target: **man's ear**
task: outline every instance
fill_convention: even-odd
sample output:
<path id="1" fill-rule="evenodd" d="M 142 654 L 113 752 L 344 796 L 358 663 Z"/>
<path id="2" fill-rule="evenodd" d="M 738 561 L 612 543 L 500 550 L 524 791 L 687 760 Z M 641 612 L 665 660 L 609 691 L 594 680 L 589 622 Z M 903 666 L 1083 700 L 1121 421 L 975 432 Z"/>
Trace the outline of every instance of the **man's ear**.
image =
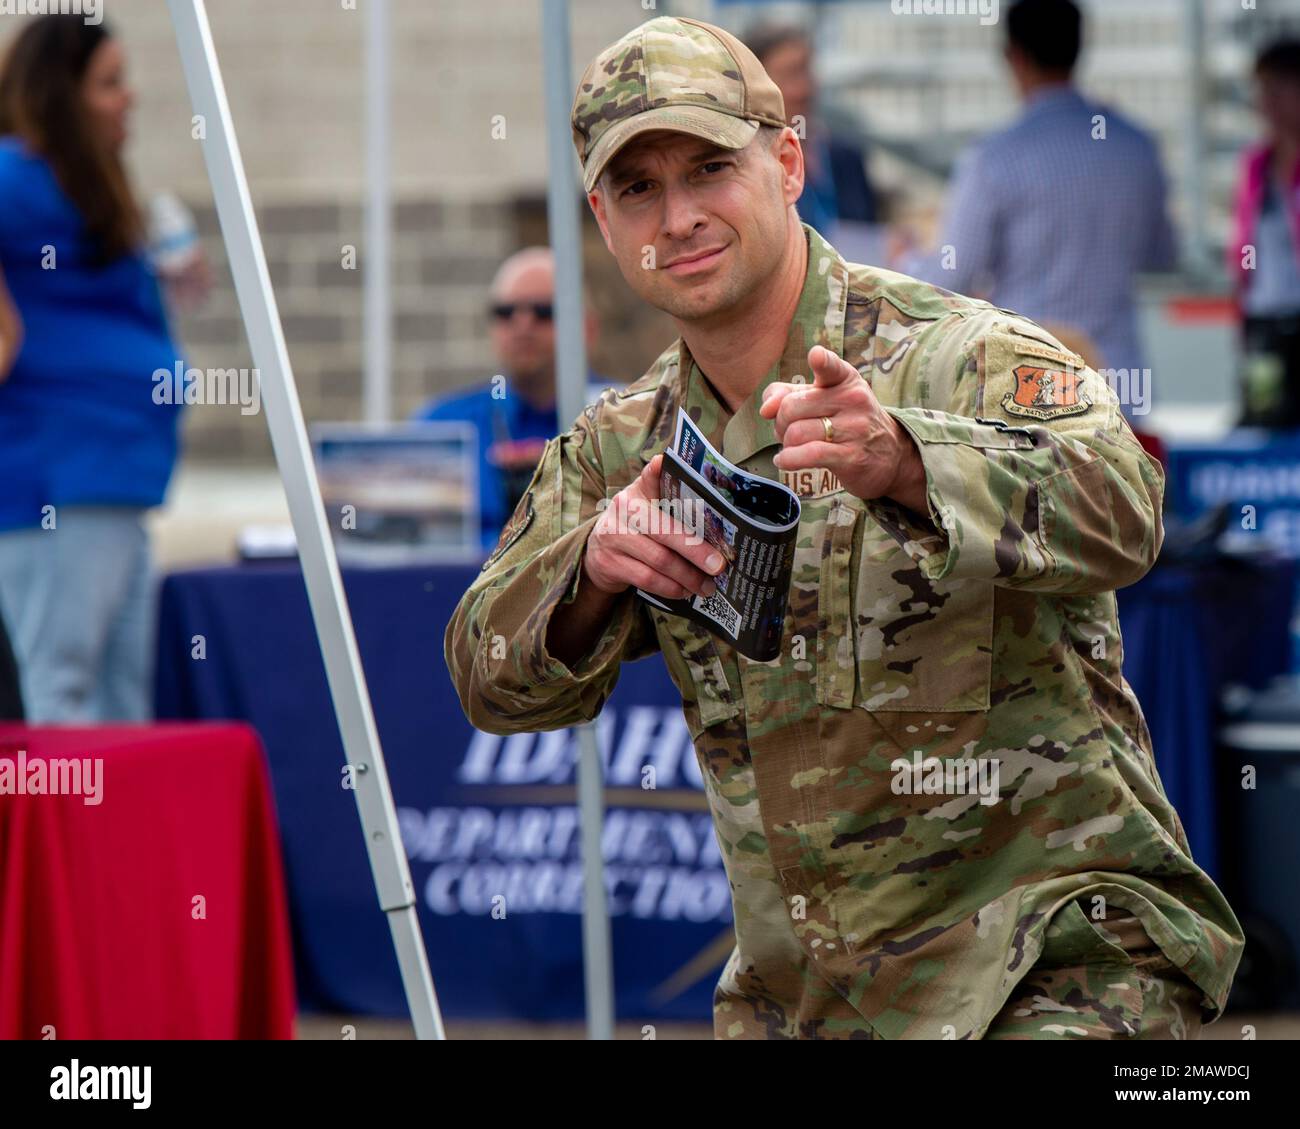
<path id="1" fill-rule="evenodd" d="M 596 189 L 586 195 L 589 205 L 594 214 L 606 246 L 612 255 L 613 249 L 610 238 L 604 202 L 603 193 L 598 185 Z"/>
<path id="2" fill-rule="evenodd" d="M 774 153 L 782 169 L 782 186 L 785 199 L 787 205 L 794 204 L 802 195 L 805 179 L 804 158 L 800 141 L 794 130 L 786 126 L 774 148 Z"/>

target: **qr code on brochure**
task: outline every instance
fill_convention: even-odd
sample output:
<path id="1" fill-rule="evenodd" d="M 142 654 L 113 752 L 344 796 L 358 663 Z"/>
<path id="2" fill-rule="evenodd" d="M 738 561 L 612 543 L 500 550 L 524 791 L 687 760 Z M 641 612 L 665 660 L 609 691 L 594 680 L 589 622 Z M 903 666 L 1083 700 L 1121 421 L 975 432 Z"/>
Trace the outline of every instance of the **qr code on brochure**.
<path id="1" fill-rule="evenodd" d="M 733 640 L 738 637 L 740 622 L 739 612 L 717 590 L 712 596 L 705 598 L 696 596 L 693 606 L 722 628 Z"/>

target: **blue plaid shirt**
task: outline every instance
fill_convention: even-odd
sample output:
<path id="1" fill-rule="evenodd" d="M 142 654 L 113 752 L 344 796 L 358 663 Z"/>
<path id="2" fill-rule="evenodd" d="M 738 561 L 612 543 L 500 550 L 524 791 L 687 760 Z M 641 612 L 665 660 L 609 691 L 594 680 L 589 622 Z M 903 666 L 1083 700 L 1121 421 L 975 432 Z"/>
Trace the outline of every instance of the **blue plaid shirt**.
<path id="1" fill-rule="evenodd" d="M 1088 101 L 1074 87 L 1055 87 L 1032 96 L 1022 117 L 1010 127 L 983 140 L 962 156 L 956 171 L 940 253 L 910 259 L 900 269 L 950 290 L 987 297 L 995 305 L 1052 325 L 1074 327 L 1089 335 L 1100 353 L 1096 368 L 1144 368 L 1134 291 L 1136 272 L 1173 268 L 1177 257 L 1175 238 L 1166 210 L 1166 183 L 1154 141 L 1118 113 Z M 1095 114 L 1104 116 L 1105 139 L 1093 139 Z M 953 258 L 945 269 L 942 247 L 951 247 Z"/>

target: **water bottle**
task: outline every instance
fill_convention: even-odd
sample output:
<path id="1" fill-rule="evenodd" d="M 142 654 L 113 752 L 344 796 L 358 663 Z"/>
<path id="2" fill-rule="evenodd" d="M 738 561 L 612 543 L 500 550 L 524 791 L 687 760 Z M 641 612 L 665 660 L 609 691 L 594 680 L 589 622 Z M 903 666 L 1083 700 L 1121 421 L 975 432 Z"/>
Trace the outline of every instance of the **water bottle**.
<path id="1" fill-rule="evenodd" d="M 173 193 L 161 193 L 151 198 L 148 209 L 149 253 L 151 261 L 159 274 L 168 275 L 183 269 L 200 249 L 199 238 L 193 214 Z"/>

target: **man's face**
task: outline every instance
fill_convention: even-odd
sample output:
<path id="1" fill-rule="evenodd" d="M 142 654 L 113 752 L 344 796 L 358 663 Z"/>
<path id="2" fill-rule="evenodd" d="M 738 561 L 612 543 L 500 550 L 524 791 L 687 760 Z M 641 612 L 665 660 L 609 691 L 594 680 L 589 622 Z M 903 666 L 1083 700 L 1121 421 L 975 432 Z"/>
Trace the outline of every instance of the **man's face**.
<path id="1" fill-rule="evenodd" d="M 702 321 L 737 309 L 773 274 L 781 260 L 788 231 L 789 208 L 803 190 L 803 155 L 792 131 L 788 130 L 770 149 L 761 131 L 744 150 L 726 150 L 686 134 L 656 131 L 633 140 L 611 160 L 589 200 L 606 241 L 630 287 L 645 301 L 684 322 Z"/>
<path id="2" fill-rule="evenodd" d="M 555 343 L 553 312 L 554 290 L 553 267 L 543 262 L 533 262 L 508 270 L 504 276 L 498 279 L 491 296 L 491 335 L 495 353 L 504 373 L 523 382 L 535 382 L 553 372 Z M 539 317 L 538 308 L 546 315 Z"/>

